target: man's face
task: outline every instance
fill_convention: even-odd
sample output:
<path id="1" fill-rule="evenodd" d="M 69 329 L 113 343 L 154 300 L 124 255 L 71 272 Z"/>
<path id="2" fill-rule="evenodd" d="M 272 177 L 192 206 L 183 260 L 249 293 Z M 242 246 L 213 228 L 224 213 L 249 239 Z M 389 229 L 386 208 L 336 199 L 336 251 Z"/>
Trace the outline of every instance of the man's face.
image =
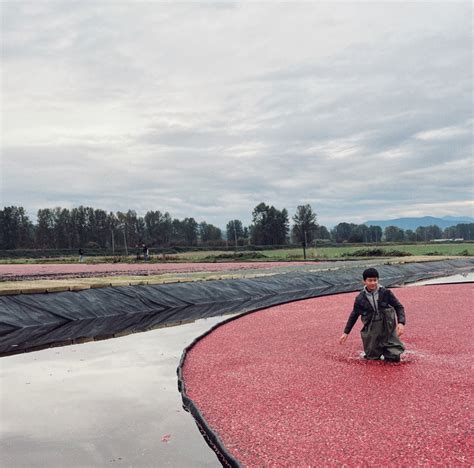
<path id="1" fill-rule="evenodd" d="M 364 280 L 365 287 L 366 285 L 367 290 L 371 292 L 376 290 L 378 285 L 378 278 L 376 277 L 369 277 Z"/>

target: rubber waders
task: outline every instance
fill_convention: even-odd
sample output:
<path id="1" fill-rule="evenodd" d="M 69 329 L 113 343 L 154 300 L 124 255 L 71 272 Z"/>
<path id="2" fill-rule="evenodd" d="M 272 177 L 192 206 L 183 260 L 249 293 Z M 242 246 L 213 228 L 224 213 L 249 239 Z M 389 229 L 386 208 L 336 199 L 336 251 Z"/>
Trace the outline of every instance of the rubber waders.
<path id="1" fill-rule="evenodd" d="M 399 361 L 401 355 L 405 349 L 403 344 L 398 337 L 396 331 L 396 313 L 394 308 L 390 306 L 385 308 L 380 308 L 379 311 L 362 317 L 364 325 L 361 331 L 361 336 L 364 348 L 366 359 L 375 360 L 379 359 L 383 355 L 386 361 Z"/>

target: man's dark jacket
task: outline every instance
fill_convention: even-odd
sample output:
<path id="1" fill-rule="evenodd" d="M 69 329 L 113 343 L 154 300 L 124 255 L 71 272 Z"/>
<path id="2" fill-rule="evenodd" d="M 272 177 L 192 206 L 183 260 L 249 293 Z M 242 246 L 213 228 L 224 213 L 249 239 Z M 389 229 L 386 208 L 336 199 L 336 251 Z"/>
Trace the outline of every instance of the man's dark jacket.
<path id="1" fill-rule="evenodd" d="M 354 307 L 350 315 L 344 330 L 344 334 L 349 334 L 360 315 L 369 317 L 375 312 L 367 297 L 363 289 L 356 298 L 354 303 Z M 397 315 L 398 323 L 405 324 L 405 313 L 404 308 L 395 296 L 390 290 L 380 286 L 378 292 L 379 296 L 378 301 L 378 309 L 387 308 L 390 304 L 395 310 Z"/>

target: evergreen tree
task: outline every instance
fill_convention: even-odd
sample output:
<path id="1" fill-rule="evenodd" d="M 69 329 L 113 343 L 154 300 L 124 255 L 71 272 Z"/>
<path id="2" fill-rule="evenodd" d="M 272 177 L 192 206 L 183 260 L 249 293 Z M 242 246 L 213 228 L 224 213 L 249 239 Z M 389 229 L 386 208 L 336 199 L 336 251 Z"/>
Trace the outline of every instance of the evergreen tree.
<path id="1" fill-rule="evenodd" d="M 220 229 L 213 225 L 205 222 L 201 222 L 198 227 L 199 233 L 199 237 L 201 242 L 209 244 L 215 242 L 222 240 L 222 233 Z"/>
<path id="2" fill-rule="evenodd" d="M 288 213 L 286 209 L 279 211 L 274 206 L 269 206 L 262 202 L 254 208 L 252 215 L 253 217 L 253 221 L 250 229 L 251 235 L 252 243 L 256 245 L 282 245 L 287 243 L 287 238 L 289 227 Z"/>
<path id="3" fill-rule="evenodd" d="M 310 205 L 308 204 L 298 206 L 295 214 L 293 217 L 294 225 L 292 230 L 293 232 L 293 236 L 297 242 L 302 244 L 305 248 L 310 244 L 316 236 L 318 224 L 317 223 L 317 216 Z"/>
<path id="4" fill-rule="evenodd" d="M 34 238 L 34 228 L 27 215 L 23 207 L 9 206 L 0 211 L 0 249 L 28 248 L 33 246 Z"/>
<path id="5" fill-rule="evenodd" d="M 235 220 L 231 220 L 227 223 L 226 230 L 226 236 L 227 240 L 231 243 L 237 244 L 240 239 L 244 239 L 246 238 L 244 229 L 241 221 L 237 219 L 233 219 Z"/>
<path id="6" fill-rule="evenodd" d="M 54 248 L 54 214 L 52 210 L 48 208 L 43 209 L 39 209 L 37 213 L 37 225 L 35 235 L 36 238 L 35 241 L 37 247 L 45 249 L 50 248 L 48 249 Z"/>

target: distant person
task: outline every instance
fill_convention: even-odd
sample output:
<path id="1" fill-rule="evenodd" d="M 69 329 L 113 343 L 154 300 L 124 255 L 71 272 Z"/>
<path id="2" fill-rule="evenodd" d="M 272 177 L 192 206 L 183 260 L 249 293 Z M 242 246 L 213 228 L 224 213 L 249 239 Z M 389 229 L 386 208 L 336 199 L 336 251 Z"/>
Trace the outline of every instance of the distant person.
<path id="1" fill-rule="evenodd" d="M 79 262 L 83 262 L 84 260 L 84 256 L 85 254 L 83 249 L 81 247 L 79 250 Z"/>
<path id="2" fill-rule="evenodd" d="M 149 250 L 145 243 L 144 245 L 143 243 L 142 248 L 142 249 L 144 257 L 144 261 L 148 261 L 149 257 Z"/>
<path id="3" fill-rule="evenodd" d="M 390 362 L 398 362 L 405 348 L 399 337 L 403 336 L 405 324 L 405 315 L 404 308 L 392 292 L 379 284 L 379 272 L 374 268 L 368 268 L 363 273 L 364 287 L 355 300 L 353 309 L 349 317 L 343 333 L 339 340 L 340 344 L 344 344 L 358 317 L 360 316 L 363 324 L 361 335 L 365 353 L 364 358 L 371 360 L 383 359 Z"/>

